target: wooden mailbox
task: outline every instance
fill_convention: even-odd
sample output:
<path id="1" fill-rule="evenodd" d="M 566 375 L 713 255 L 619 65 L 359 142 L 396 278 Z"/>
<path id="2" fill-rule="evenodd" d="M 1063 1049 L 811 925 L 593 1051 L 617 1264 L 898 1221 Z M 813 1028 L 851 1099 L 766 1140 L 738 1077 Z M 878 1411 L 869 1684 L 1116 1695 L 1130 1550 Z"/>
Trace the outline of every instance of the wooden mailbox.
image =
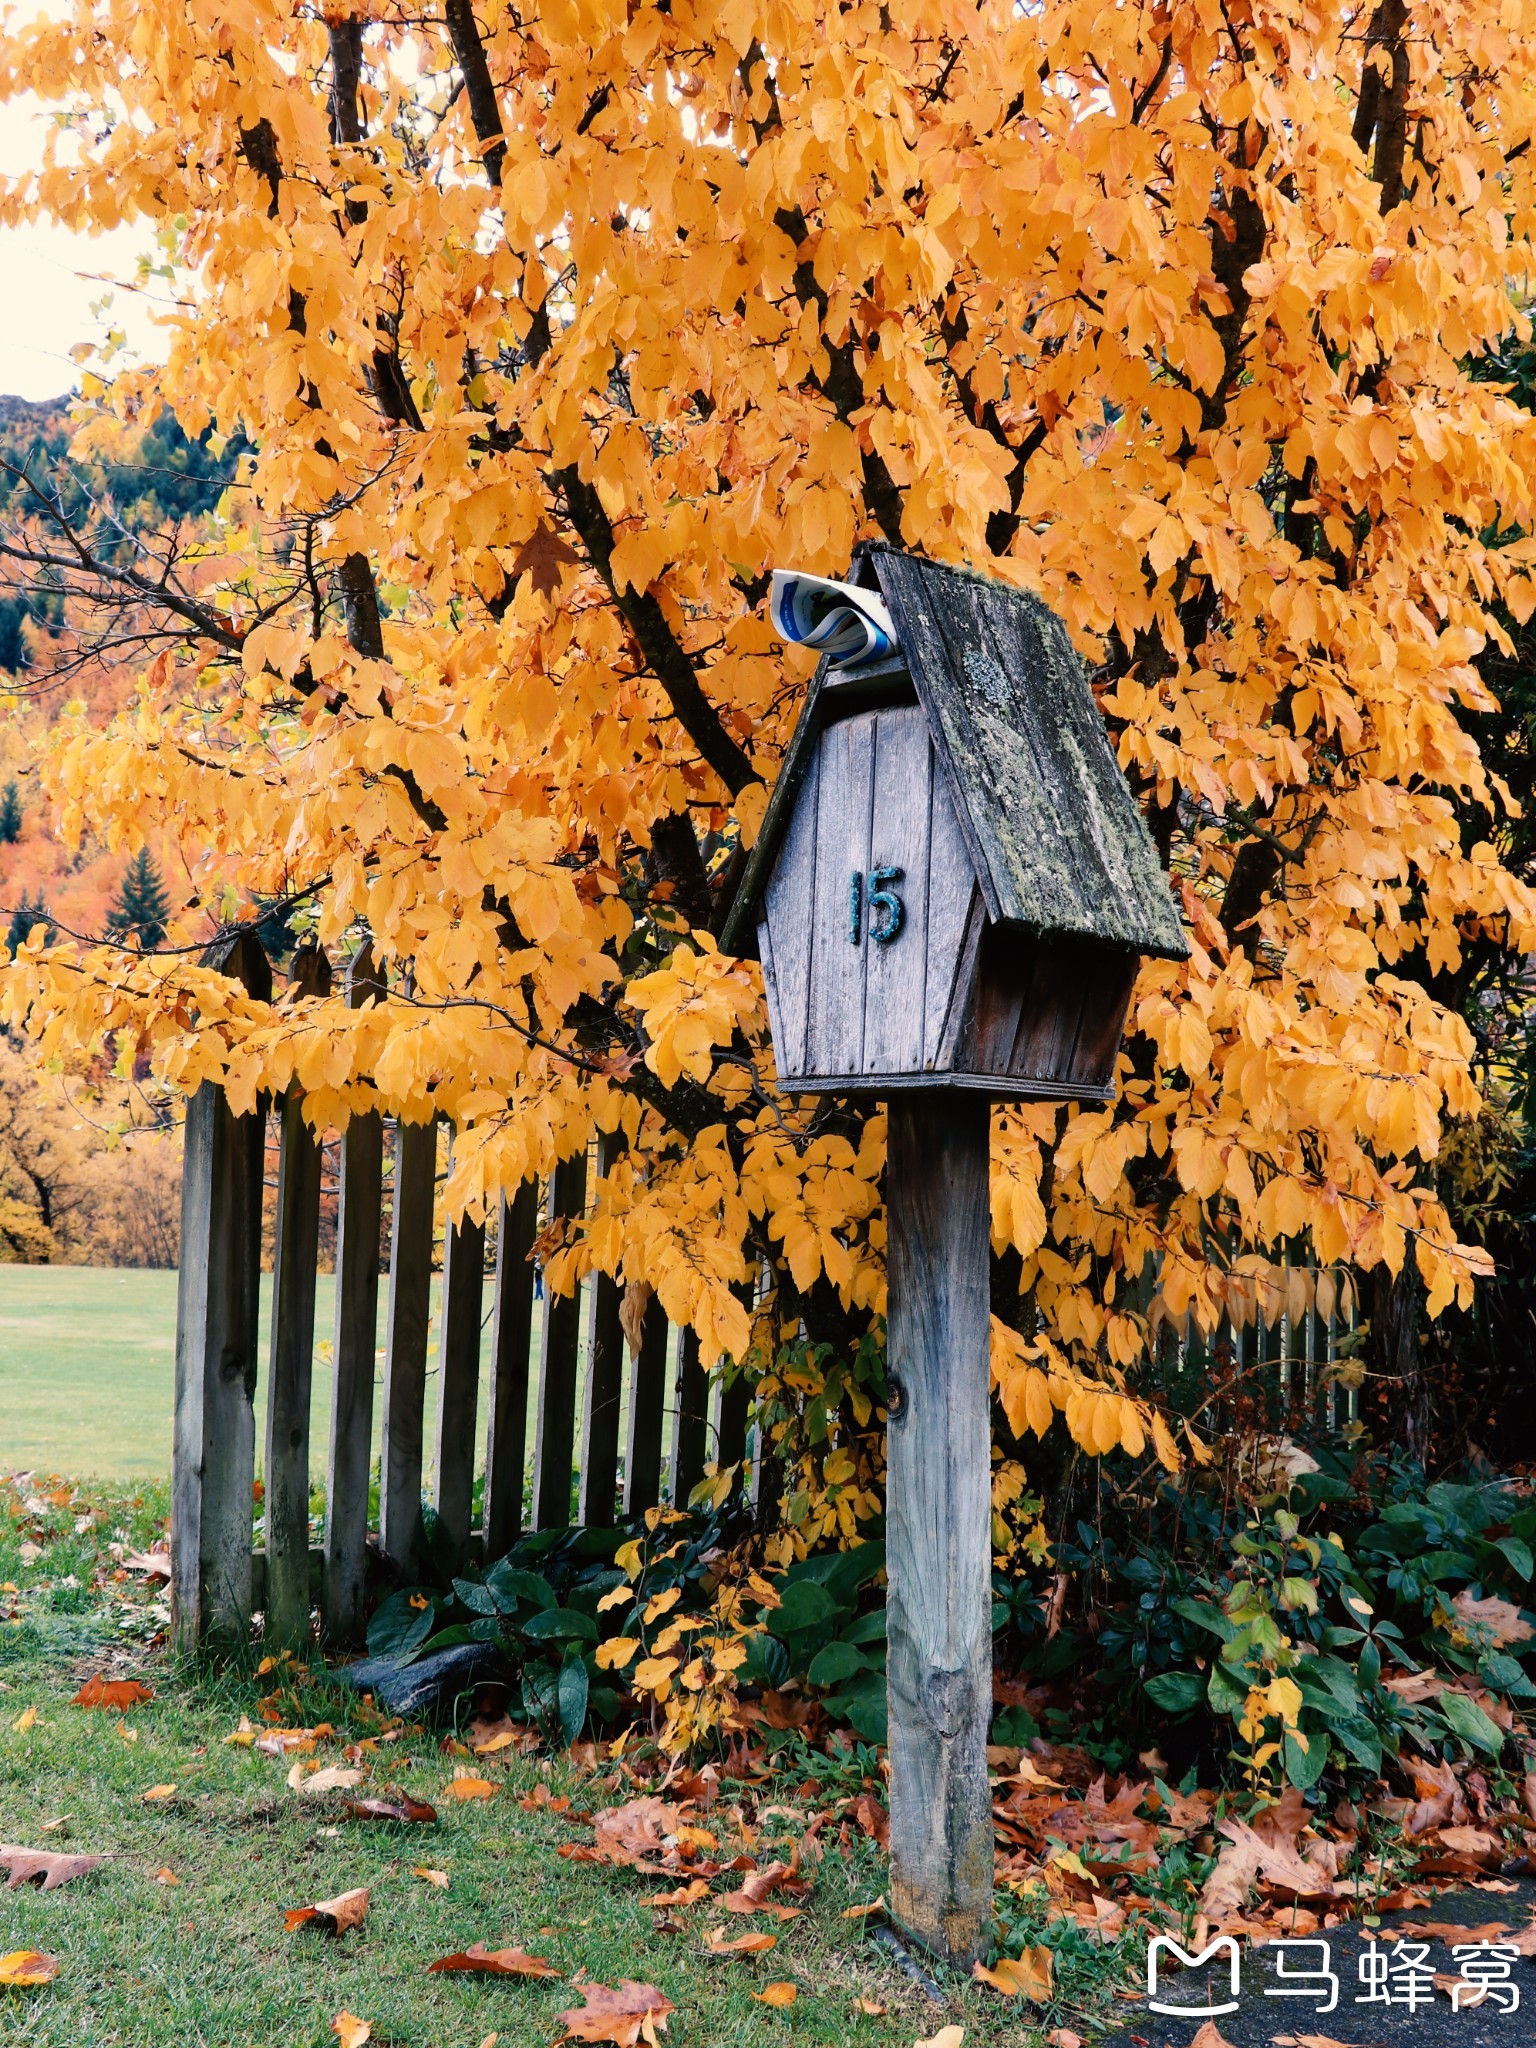
<path id="1" fill-rule="evenodd" d="M 887 1535 L 892 1913 L 912 1935 L 963 1966 L 986 1944 L 991 1915 L 993 1844 L 985 1749 L 991 1714 L 990 1491 L 989 1109 L 992 1099 L 1111 1100 L 1117 1052 L 1141 954 L 1183 958 L 1188 950 L 1166 877 L 1113 753 L 1066 629 L 1038 599 L 999 583 L 875 545 L 857 552 L 852 584 L 878 594 L 895 650 L 845 667 L 822 660 L 770 804 L 724 944 L 761 953 L 780 1083 L 790 1093 L 853 1092 L 888 1097 Z"/>
<path id="2" fill-rule="evenodd" d="M 792 1092 L 969 1088 L 993 1098 L 1110 1100 L 1120 1039 L 1140 955 L 1186 956 L 1182 927 L 1154 848 L 1115 760 L 1081 666 L 1062 625 L 1037 598 L 984 578 L 877 546 L 859 551 L 853 581 L 879 590 L 896 631 L 900 653 L 869 665 L 819 670 L 765 818 L 726 945 L 760 951 L 781 1084 Z"/>

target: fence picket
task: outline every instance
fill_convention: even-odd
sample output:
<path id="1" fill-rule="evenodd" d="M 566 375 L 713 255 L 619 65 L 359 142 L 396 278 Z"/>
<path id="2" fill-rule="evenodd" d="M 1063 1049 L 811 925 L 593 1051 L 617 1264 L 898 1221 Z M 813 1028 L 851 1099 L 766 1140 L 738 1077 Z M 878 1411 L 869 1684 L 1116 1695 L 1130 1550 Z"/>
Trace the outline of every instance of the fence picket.
<path id="1" fill-rule="evenodd" d="M 309 1531 L 311 1385 L 321 1197 L 322 1140 L 303 1118 L 303 1090 L 294 1081 L 281 1104 L 272 1290 L 271 1336 L 264 1461 L 265 1637 L 270 1644 L 297 1649 L 307 1639 L 311 1609 Z M 291 970 L 291 996 L 316 1000 L 330 993 L 330 966 L 318 946 L 306 946 L 296 951 Z"/>
<path id="2" fill-rule="evenodd" d="M 525 1180 L 511 1201 L 502 1199 L 498 1227 L 483 1513 L 483 1547 L 487 1563 L 504 1555 L 521 1531 L 526 1458 L 527 1416 L 535 1275 L 530 1254 L 538 1230 L 539 1190 L 536 1179 Z"/>
<path id="3" fill-rule="evenodd" d="M 566 1525 L 570 1520 L 581 1309 L 580 1288 L 562 1297 L 545 1288 L 533 1481 L 533 1527 L 537 1530 Z M 585 1149 L 557 1166 L 551 1180 L 550 1220 L 580 1218 L 586 1209 L 587 1161 Z"/>
<path id="4" fill-rule="evenodd" d="M 251 1611 L 256 1374 L 265 1103 L 237 1118 L 217 1084 L 204 1082 L 189 1102 L 185 1124 L 182 1245 L 178 1282 L 171 1539 L 173 1636 L 179 1648 L 191 1649 L 208 1634 L 244 1642 Z M 203 964 L 228 975 L 261 1001 L 271 997 L 271 969 L 254 934 L 245 931 L 217 943 L 203 955 Z"/>
<path id="5" fill-rule="evenodd" d="M 433 1258 L 437 1136 L 436 1119 L 421 1123 L 396 1122 L 393 1170 L 390 1272 L 387 1298 L 380 1485 L 380 1548 L 404 1577 L 414 1576 L 421 1563 L 421 1510 L 426 1372 Z"/>
<path id="6" fill-rule="evenodd" d="M 671 1328 L 658 1300 L 651 1298 L 642 1321 L 639 1349 L 631 1362 L 630 1387 L 623 1483 L 623 1513 L 632 1518 L 659 1504 L 666 1401 L 666 1368 Z"/>
<path id="7" fill-rule="evenodd" d="M 354 1640 L 361 1632 L 365 1606 L 367 1518 L 371 1460 L 373 1396 L 379 1285 L 379 1240 L 382 1205 L 382 1123 L 377 1111 L 352 1116 L 342 1137 L 336 1256 L 335 1328 L 327 1490 L 323 1611 L 325 1634 L 339 1643 Z M 349 965 L 346 983 L 348 1007 L 358 1008 L 383 995 L 386 983 L 366 942 Z"/>
<path id="8" fill-rule="evenodd" d="M 694 1488 L 703 1477 L 709 1449 L 711 1395 L 715 1383 L 712 1375 L 706 1375 L 701 1366 L 699 1339 L 690 1326 L 679 1332 L 673 1388 L 674 1425 L 670 1497 L 673 1507 L 685 1507 Z"/>
<path id="9" fill-rule="evenodd" d="M 476 1439 L 485 1227 L 467 1217 L 446 1232 L 439 1346 L 439 1394 L 436 1441 L 434 1502 L 443 1533 L 457 1554 L 467 1551 L 471 1522 Z"/>
<path id="10" fill-rule="evenodd" d="M 616 1281 L 604 1273 L 595 1273 L 589 1290 L 585 1384 L 581 1436 L 578 1522 L 587 1527 L 610 1527 L 615 1519 L 624 1356 L 624 1344 L 620 1315 L 623 1297 Z M 625 1146 L 622 1134 L 604 1134 L 598 1139 L 597 1174 L 602 1179 L 611 1173 Z"/>

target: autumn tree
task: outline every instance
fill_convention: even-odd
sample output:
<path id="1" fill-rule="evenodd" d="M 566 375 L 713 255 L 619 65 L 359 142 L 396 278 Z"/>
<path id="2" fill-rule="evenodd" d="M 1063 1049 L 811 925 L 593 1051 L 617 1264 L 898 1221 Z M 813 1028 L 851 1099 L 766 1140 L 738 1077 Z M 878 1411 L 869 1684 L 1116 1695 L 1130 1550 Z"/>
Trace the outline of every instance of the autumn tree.
<path id="1" fill-rule="evenodd" d="M 377 1006 L 250 1001 L 187 959 L 27 942 L 3 981 L 5 1010 L 55 1055 L 132 1028 L 178 1087 L 216 1075 L 243 1104 L 298 1077 L 321 1124 L 371 1103 L 457 1125 L 451 1200 L 475 1209 L 609 1129 L 628 1145 L 550 1273 L 562 1287 L 592 1263 L 654 1288 L 711 1360 L 750 1341 L 742 1285 L 766 1264 L 777 1325 L 848 1350 L 881 1308 L 883 1119 L 865 1103 L 787 1104 L 776 1091 L 757 970 L 717 946 L 808 671 L 769 634 L 763 600 L 775 564 L 841 575 L 861 539 L 919 550 L 1039 590 L 1069 622 L 1189 923 L 1192 959 L 1143 969 L 1113 1109 L 1014 1108 L 994 1122 L 994 1240 L 1008 1275 L 996 1361 L 1011 1418 L 1043 1429 L 1057 1407 L 1090 1449 L 1141 1441 L 1140 1420 L 1113 1392 L 1162 1316 L 1214 1321 L 1273 1282 L 1284 1247 L 1384 1274 L 1388 1311 L 1415 1319 L 1469 1298 L 1483 1257 L 1456 1238 L 1435 1181 L 1447 1129 L 1477 1114 L 1470 1032 L 1436 981 L 1482 943 L 1523 954 L 1536 940 L 1536 898 L 1489 835 L 1464 843 L 1457 817 L 1506 809 L 1472 730 L 1492 701 L 1476 659 L 1530 612 L 1536 425 L 1476 364 L 1524 328 L 1515 293 L 1529 271 L 1536 5 L 1416 0 L 1310 10 L 1291 0 L 806 5 L 804 0 L 554 0 L 534 18 L 484 0 L 427 11 L 79 0 L 67 17 L 10 33 L 0 83 L 60 108 L 46 167 L 6 188 L 4 215 L 146 223 L 174 253 L 183 296 L 165 368 L 86 387 L 118 419 L 171 407 L 185 434 L 249 444 L 216 547 L 121 549 L 96 512 L 45 492 L 10 502 L 0 559 L 140 634 L 141 694 L 108 731 L 66 722 L 47 775 L 64 826 L 134 851 L 153 834 L 206 879 L 181 938 L 281 902 L 337 954 L 369 936 L 390 977 Z M 867 1469 L 845 1457 L 827 1513 L 867 1499 Z"/>

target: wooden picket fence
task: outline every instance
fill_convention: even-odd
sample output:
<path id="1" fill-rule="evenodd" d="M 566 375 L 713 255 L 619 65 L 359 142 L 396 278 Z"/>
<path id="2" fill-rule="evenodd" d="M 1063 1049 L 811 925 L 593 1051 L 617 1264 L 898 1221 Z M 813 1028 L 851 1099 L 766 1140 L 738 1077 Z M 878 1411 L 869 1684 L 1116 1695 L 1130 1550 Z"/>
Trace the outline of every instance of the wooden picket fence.
<path id="1" fill-rule="evenodd" d="M 394 1125 L 387 1280 L 378 1255 L 386 1192 L 386 1125 L 377 1113 L 352 1117 L 340 1143 L 335 1259 L 336 1300 L 323 1545 L 310 1547 L 311 1389 L 321 1209 L 321 1144 L 303 1118 L 299 1090 L 236 1116 L 218 1085 L 205 1082 L 190 1101 L 186 1122 L 177 1334 L 172 1506 L 173 1628 L 178 1645 L 248 1641 L 258 1611 L 269 1648 L 306 1641 L 317 1603 L 327 1640 L 355 1642 L 365 1621 L 372 1546 L 381 1570 L 407 1582 L 421 1572 L 438 1134 L 432 1124 Z M 585 1213 L 590 1173 L 611 1171 L 618 1141 L 607 1139 L 503 1200 L 497 1221 L 481 1515 L 473 1519 L 486 1248 L 485 1228 L 469 1221 L 445 1233 L 438 1329 L 432 1506 L 452 1554 L 461 1561 L 502 1556 L 523 1530 L 531 1449 L 531 1529 L 611 1525 L 665 1501 L 684 1503 L 710 1465 L 747 1467 L 749 1400 L 746 1380 L 702 1372 L 694 1334 L 673 1329 L 653 1299 L 632 1357 L 620 1326 L 621 1289 L 601 1274 L 572 1297 L 548 1296 L 536 1317 L 537 1271 L 530 1254 L 542 1226 Z M 255 1541 L 257 1331 L 268 1116 L 278 1124 L 261 1543 Z M 256 997 L 271 996 L 271 968 L 254 934 L 244 932 L 208 957 Z M 385 1286 L 378 1527 L 369 1526 L 380 1286 Z M 328 993 L 329 967 L 318 949 L 301 949 L 291 975 L 300 993 Z M 381 986 L 367 947 L 348 968 L 347 1000 L 359 1005 Z"/>

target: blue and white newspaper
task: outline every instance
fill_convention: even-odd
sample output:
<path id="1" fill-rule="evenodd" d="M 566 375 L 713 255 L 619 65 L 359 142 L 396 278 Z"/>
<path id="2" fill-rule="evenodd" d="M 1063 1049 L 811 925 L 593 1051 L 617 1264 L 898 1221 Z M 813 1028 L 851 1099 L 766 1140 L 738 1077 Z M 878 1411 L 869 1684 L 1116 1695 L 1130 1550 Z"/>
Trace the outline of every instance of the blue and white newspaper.
<path id="1" fill-rule="evenodd" d="M 773 571 L 769 613 L 775 629 L 785 640 L 806 645 L 841 665 L 853 665 L 896 652 L 897 638 L 886 604 L 877 593 L 845 583 L 800 572 L 777 570 Z"/>

